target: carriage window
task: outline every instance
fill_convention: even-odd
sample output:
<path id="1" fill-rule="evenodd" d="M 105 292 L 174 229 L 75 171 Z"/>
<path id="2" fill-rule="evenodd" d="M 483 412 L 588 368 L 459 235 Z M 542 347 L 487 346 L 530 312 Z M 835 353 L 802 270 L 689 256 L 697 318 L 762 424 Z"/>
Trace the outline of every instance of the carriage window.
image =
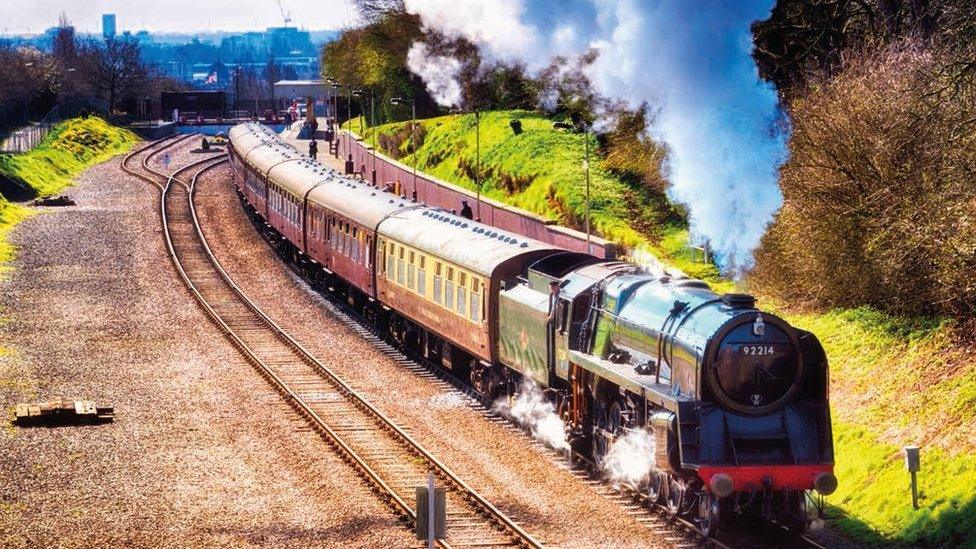
<path id="1" fill-rule="evenodd" d="M 454 268 L 450 267 L 446 267 L 445 280 L 445 287 L 443 303 L 446 308 L 453 310 L 454 306 L 455 298 Z"/>
<path id="2" fill-rule="evenodd" d="M 477 322 L 481 319 L 480 318 L 481 301 L 480 296 L 480 282 L 472 276 L 472 281 L 470 299 L 470 320 Z"/>
<path id="3" fill-rule="evenodd" d="M 466 299 L 467 299 L 465 287 L 459 284 L 457 288 L 457 306 L 456 310 L 462 317 L 466 315 Z"/>
<path id="4" fill-rule="evenodd" d="M 358 262 L 360 249 L 358 237 L 358 229 L 355 227 L 353 227 L 352 232 L 352 251 L 351 256 L 353 260 Z"/>
<path id="5" fill-rule="evenodd" d="M 448 278 L 445 283 L 444 306 L 449 309 L 453 309 L 454 291 L 454 283 Z"/>
<path id="6" fill-rule="evenodd" d="M 403 247 L 400 246 L 398 256 L 398 264 L 397 281 L 402 287 L 404 284 L 405 272 L 405 268 L 404 261 L 405 251 Z"/>
<path id="7" fill-rule="evenodd" d="M 369 235 L 366 238 L 364 254 L 365 264 L 367 268 L 372 267 L 372 239 Z"/>
<path id="8" fill-rule="evenodd" d="M 395 256 L 394 251 L 395 246 L 391 242 L 389 250 L 387 257 L 387 263 L 386 267 L 388 280 L 393 281 L 395 276 L 394 269 Z"/>
<path id="9" fill-rule="evenodd" d="M 407 281 L 407 285 L 409 289 L 413 290 L 415 286 L 415 268 L 414 264 L 415 260 L 415 252 L 410 251 L 408 255 L 408 264 Z"/>
<path id="10" fill-rule="evenodd" d="M 442 300 L 442 295 L 441 291 L 442 283 L 442 266 L 440 262 L 435 262 L 435 271 L 433 291 L 433 299 L 436 303 L 440 304 Z"/>
<path id="11" fill-rule="evenodd" d="M 417 292 L 422 295 L 426 295 L 425 267 L 425 256 L 420 256 L 419 260 L 419 264 L 417 274 Z"/>

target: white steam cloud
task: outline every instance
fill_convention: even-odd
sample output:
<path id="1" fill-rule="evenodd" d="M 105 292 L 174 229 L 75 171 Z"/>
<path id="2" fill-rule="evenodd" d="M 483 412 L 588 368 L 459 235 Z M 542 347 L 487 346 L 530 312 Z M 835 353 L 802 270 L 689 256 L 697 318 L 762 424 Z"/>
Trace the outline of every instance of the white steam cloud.
<path id="1" fill-rule="evenodd" d="M 653 465 L 655 445 L 652 435 L 647 430 L 632 430 L 617 439 L 611 446 L 604 460 L 603 467 L 604 472 L 614 483 L 621 483 L 638 484 L 648 476 Z"/>
<path id="2" fill-rule="evenodd" d="M 525 62 L 530 69 L 539 69 L 556 54 L 573 57 L 596 48 L 598 59 L 586 70 L 599 93 L 636 107 L 646 102 L 658 112 L 652 133 L 668 145 L 670 152 L 667 168 L 672 200 L 688 205 L 692 232 L 709 239 L 717 260 L 729 272 L 740 272 L 752 266 L 752 253 L 783 200 L 777 183 L 779 166 L 786 160 L 784 127 L 787 122 L 778 109 L 775 91 L 759 79 L 751 53 L 750 23 L 767 17 L 775 0 L 447 0 L 405 0 L 408 10 L 421 16 L 425 26 L 453 37 L 464 37 L 476 44 L 487 59 Z"/>
<path id="3" fill-rule="evenodd" d="M 438 104 L 447 107 L 460 105 L 461 89 L 458 79 L 461 68 L 461 64 L 456 58 L 431 54 L 425 43 L 415 42 L 408 51 L 407 64 L 409 69 L 423 79 L 424 83 L 431 95 Z"/>
<path id="4" fill-rule="evenodd" d="M 526 379 L 522 384 L 519 392 L 514 402 L 510 402 L 506 399 L 499 399 L 493 407 L 494 411 L 515 420 L 521 426 L 528 429 L 534 438 L 554 449 L 561 450 L 569 450 L 565 424 L 555 411 L 554 406 L 550 403 L 537 385 L 531 379 Z"/>

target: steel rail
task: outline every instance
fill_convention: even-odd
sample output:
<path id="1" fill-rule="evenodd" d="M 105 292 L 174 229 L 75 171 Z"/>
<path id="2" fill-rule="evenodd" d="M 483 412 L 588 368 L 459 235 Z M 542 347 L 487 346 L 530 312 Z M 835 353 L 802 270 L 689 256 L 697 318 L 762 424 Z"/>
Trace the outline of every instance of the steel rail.
<path id="1" fill-rule="evenodd" d="M 252 300 L 232 280 L 213 253 L 203 233 L 196 213 L 195 204 L 192 196 L 195 191 L 196 177 L 194 177 L 191 185 L 188 189 L 190 193 L 190 206 L 195 226 L 199 237 L 206 250 L 210 260 L 226 282 L 249 307 L 280 335 L 311 365 L 327 376 L 369 414 L 380 420 L 388 430 L 393 432 L 465 494 L 470 497 L 483 509 L 530 547 L 543 547 L 531 535 L 466 483 L 446 465 L 373 405 L 330 368 L 319 361 L 303 346 L 275 322 Z"/>
<path id="2" fill-rule="evenodd" d="M 392 504 L 411 520 L 416 520 L 416 514 L 409 504 L 401 498 L 373 467 L 313 410 L 311 406 L 262 360 L 208 302 L 183 265 L 176 250 L 169 223 L 167 199 L 175 181 L 186 189 L 191 218 L 198 239 L 210 263 L 222 280 L 253 313 L 270 328 L 277 337 L 351 400 L 356 407 L 381 423 L 382 427 L 436 470 L 437 474 L 450 482 L 461 497 L 474 503 L 475 508 L 513 537 L 519 544 L 533 548 L 543 546 L 516 523 L 463 481 L 451 470 L 351 387 L 328 367 L 323 364 L 257 306 L 233 281 L 217 260 L 203 234 L 196 211 L 194 197 L 198 177 L 207 171 L 226 162 L 226 157 L 215 161 L 212 157 L 187 165 L 168 176 L 148 166 L 148 160 L 160 150 L 148 155 L 142 166 L 148 173 L 165 180 L 165 185 L 144 174 L 136 173 L 125 165 L 129 158 L 123 161 L 123 168 L 161 189 L 159 206 L 168 251 L 179 275 L 200 305 L 249 361 L 322 433 L 326 435 L 343 454 L 347 456 L 370 481 L 388 495 Z M 194 174 L 189 184 L 175 176 L 207 162 L 211 162 Z M 448 549 L 450 544 L 439 540 L 439 545 Z M 154 146 L 157 142 L 142 149 L 135 154 Z M 180 139 L 162 148 L 173 145 Z"/>

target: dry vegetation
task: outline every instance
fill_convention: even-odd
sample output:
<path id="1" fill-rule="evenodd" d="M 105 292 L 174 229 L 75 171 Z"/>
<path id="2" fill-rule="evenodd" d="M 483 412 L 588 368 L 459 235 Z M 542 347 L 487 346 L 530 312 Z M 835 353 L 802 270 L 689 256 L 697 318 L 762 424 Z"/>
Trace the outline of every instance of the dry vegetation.
<path id="1" fill-rule="evenodd" d="M 910 40 L 851 60 L 840 75 L 812 86 L 811 93 L 793 100 L 789 108 L 794 122 L 790 161 L 783 167 L 781 183 L 786 202 L 759 250 L 755 280 L 762 288 L 785 300 L 824 306 L 872 306 L 895 313 L 936 313 L 962 317 L 976 305 L 976 190 L 972 183 L 976 167 L 976 120 L 973 116 L 976 89 L 955 86 L 942 77 L 947 58 Z"/>

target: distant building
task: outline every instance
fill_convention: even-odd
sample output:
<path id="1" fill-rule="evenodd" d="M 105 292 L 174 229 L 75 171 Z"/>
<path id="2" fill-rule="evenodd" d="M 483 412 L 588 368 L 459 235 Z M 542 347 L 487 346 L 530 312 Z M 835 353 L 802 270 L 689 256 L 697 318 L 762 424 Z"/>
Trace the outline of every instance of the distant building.
<path id="1" fill-rule="evenodd" d="M 112 38 L 116 35 L 116 14 L 103 14 L 102 19 L 102 31 L 103 37 L 107 39 Z"/>

